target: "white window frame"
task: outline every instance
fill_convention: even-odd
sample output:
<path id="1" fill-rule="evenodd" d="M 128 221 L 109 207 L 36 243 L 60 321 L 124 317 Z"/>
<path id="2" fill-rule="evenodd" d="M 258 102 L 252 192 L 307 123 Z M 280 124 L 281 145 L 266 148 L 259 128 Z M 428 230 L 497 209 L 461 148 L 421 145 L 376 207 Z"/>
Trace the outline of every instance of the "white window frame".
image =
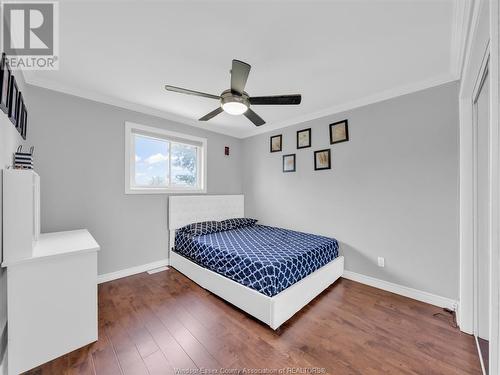
<path id="1" fill-rule="evenodd" d="M 125 122 L 125 194 L 183 194 L 206 193 L 207 181 L 207 139 L 177 132 L 170 131 L 160 128 L 148 126 L 131 122 Z M 202 186 L 192 187 L 182 187 L 176 186 L 175 188 L 161 187 L 134 187 L 132 179 L 136 176 L 132 173 L 132 169 L 135 168 L 135 149 L 132 144 L 135 132 L 149 134 L 154 137 L 155 135 L 160 139 L 172 140 L 174 142 L 182 143 L 182 140 L 190 141 L 200 143 L 201 152 L 197 162 L 197 166 L 198 180 Z"/>

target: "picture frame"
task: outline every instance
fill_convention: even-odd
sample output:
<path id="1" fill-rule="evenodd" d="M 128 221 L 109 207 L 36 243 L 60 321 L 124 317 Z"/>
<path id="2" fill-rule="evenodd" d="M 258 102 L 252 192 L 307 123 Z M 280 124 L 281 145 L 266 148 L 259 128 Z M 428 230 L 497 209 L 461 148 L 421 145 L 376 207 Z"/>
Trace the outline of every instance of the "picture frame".
<path id="1" fill-rule="evenodd" d="M 0 62 L 0 108 L 4 113 L 9 114 L 8 101 L 9 89 L 10 81 L 12 74 L 9 67 L 7 62 L 5 53 L 3 53 Z"/>
<path id="2" fill-rule="evenodd" d="M 19 110 L 18 103 L 19 90 L 17 84 L 13 75 L 11 75 L 9 86 L 9 93 L 8 97 L 7 104 L 9 110 L 8 115 L 11 122 L 16 126 L 17 124 L 17 119 Z"/>
<path id="3" fill-rule="evenodd" d="M 321 150 L 318 150 L 314 152 L 314 170 L 324 170 L 331 169 L 331 153 L 330 149 L 325 149 Z"/>
<path id="4" fill-rule="evenodd" d="M 270 151 L 271 153 L 276 152 L 281 152 L 282 150 L 282 136 L 281 134 L 279 135 L 275 135 L 270 137 Z"/>
<path id="5" fill-rule="evenodd" d="M 18 97 L 18 104 L 17 102 L 18 109 L 18 113 L 15 126 L 19 133 L 22 134 L 22 112 L 24 105 L 24 101 L 23 96 L 21 92 L 19 92 Z"/>
<path id="6" fill-rule="evenodd" d="M 330 132 L 330 144 L 333 144 L 345 142 L 349 140 L 348 127 L 348 120 L 346 119 L 344 120 L 332 123 L 329 128 Z"/>
<path id="7" fill-rule="evenodd" d="M 296 143 L 297 143 L 296 147 L 297 149 L 301 149 L 311 147 L 311 128 L 306 128 L 308 129 L 303 129 L 296 132 Z"/>
<path id="8" fill-rule="evenodd" d="M 296 170 L 296 155 L 294 154 L 286 154 L 288 155 L 283 155 L 283 167 L 282 165 L 283 171 L 284 173 L 293 172 L 297 171 Z"/>
<path id="9" fill-rule="evenodd" d="M 21 119 L 21 123 L 20 132 L 23 139 L 26 140 L 27 134 L 27 123 L 28 115 L 26 106 L 23 103 L 23 106 L 21 110 L 21 116 L 20 114 Z"/>

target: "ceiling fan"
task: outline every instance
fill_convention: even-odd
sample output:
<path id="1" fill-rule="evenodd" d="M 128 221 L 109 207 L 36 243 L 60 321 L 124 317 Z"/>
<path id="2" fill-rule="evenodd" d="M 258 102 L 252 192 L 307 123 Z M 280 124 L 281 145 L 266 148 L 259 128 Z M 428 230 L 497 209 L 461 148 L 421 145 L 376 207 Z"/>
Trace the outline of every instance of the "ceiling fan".
<path id="1" fill-rule="evenodd" d="M 219 96 L 202 92 L 187 89 L 168 85 L 165 85 L 165 89 L 169 91 L 215 99 L 220 101 L 220 107 L 200 118 L 199 121 L 207 121 L 224 111 L 225 112 L 232 115 L 245 115 L 255 126 L 261 126 L 266 122 L 249 107 L 252 105 L 297 105 L 301 103 L 301 94 L 251 97 L 244 90 L 251 67 L 250 65 L 237 59 L 232 60 L 231 79 L 231 88 L 222 92 Z"/>

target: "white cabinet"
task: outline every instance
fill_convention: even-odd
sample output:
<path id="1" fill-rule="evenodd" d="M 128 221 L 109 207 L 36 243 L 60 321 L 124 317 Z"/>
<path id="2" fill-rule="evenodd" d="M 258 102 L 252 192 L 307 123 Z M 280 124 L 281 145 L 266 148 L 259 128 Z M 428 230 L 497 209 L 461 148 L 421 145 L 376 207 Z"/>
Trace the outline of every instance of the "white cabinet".
<path id="1" fill-rule="evenodd" d="M 38 176 L 31 171 L 13 171 L 4 172 L 4 210 L 3 215 L 5 245 L 3 267 L 7 267 L 8 333 L 8 375 L 19 374 L 97 340 L 97 253 L 100 249 L 98 244 L 86 229 L 71 231 L 39 234 L 39 224 L 37 203 L 39 191 Z"/>
<path id="2" fill-rule="evenodd" d="M 3 171 L 3 260 L 7 261 L 31 257 L 32 248 L 40 233 L 40 180 L 38 174 L 31 170 L 8 169 Z"/>

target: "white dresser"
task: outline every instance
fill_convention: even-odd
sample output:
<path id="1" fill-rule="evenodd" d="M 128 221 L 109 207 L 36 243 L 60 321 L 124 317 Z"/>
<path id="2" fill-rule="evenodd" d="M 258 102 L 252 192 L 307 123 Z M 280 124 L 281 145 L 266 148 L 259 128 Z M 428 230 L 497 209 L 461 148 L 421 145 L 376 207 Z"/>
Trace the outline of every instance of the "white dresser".
<path id="1" fill-rule="evenodd" d="M 97 252 L 100 246 L 86 229 L 71 231 L 39 234 L 39 177 L 32 171 L 6 170 L 3 176 L 3 196 L 4 250 L 2 267 L 7 267 L 8 301 L 8 369 L 9 375 L 19 374 L 30 369 L 97 340 Z"/>

